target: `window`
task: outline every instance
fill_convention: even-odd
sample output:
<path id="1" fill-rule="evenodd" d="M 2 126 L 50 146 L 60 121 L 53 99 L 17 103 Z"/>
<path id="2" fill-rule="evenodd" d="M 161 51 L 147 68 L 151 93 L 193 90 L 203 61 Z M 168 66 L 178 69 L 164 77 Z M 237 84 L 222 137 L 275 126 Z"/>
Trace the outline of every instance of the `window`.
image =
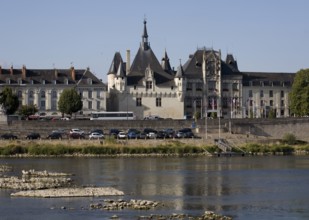
<path id="1" fill-rule="evenodd" d="M 41 98 L 45 98 L 46 96 L 45 95 L 45 91 L 41 91 Z"/>
<path id="2" fill-rule="evenodd" d="M 264 97 L 264 93 L 263 90 L 260 90 L 260 97 Z"/>
<path id="3" fill-rule="evenodd" d="M 261 107 L 264 106 L 264 101 L 262 100 L 260 100 L 260 105 Z"/>
<path id="4" fill-rule="evenodd" d="M 142 106 L 142 98 L 136 98 L 136 106 Z"/>
<path id="5" fill-rule="evenodd" d="M 45 110 L 45 100 L 41 100 L 40 106 L 40 110 Z"/>
<path id="6" fill-rule="evenodd" d="M 224 83 L 222 84 L 223 90 L 224 91 L 229 91 L 228 85 L 230 85 L 228 83 Z"/>
<path id="7" fill-rule="evenodd" d="M 269 97 L 273 97 L 273 90 L 270 90 L 269 93 Z"/>
<path id="8" fill-rule="evenodd" d="M 232 86 L 233 91 L 238 91 L 238 83 L 233 83 Z"/>
<path id="9" fill-rule="evenodd" d="M 196 86 L 196 91 L 202 91 L 202 86 L 203 88 L 202 83 L 197 83 Z"/>
<path id="10" fill-rule="evenodd" d="M 186 89 L 187 91 L 191 91 L 192 89 L 192 83 L 187 83 L 187 88 Z"/>
<path id="11" fill-rule="evenodd" d="M 52 98 L 55 99 L 57 98 L 57 93 L 54 89 L 51 94 L 52 94 Z"/>
<path id="12" fill-rule="evenodd" d="M 100 98 L 100 90 L 97 90 L 97 98 Z"/>
<path id="13" fill-rule="evenodd" d="M 253 97 L 253 93 L 252 90 L 249 90 L 249 97 L 252 98 Z"/>
<path id="14" fill-rule="evenodd" d="M 146 89 L 152 89 L 152 81 L 146 81 Z"/>
<path id="15" fill-rule="evenodd" d="M 281 98 L 284 98 L 284 91 L 281 91 Z"/>
<path id="16" fill-rule="evenodd" d="M 156 98 L 156 107 L 161 107 L 161 98 Z"/>
<path id="17" fill-rule="evenodd" d="M 35 92 L 31 91 L 29 93 L 29 98 L 33 98 L 34 97 L 34 93 Z"/>
<path id="18" fill-rule="evenodd" d="M 88 98 L 92 98 L 92 91 L 90 89 L 88 92 Z"/>
<path id="19" fill-rule="evenodd" d="M 58 100 L 54 99 L 52 100 L 51 101 L 51 110 L 56 111 L 57 109 L 57 101 Z"/>
<path id="20" fill-rule="evenodd" d="M 88 101 L 88 109 L 92 109 L 92 101 Z"/>
<path id="21" fill-rule="evenodd" d="M 22 97 L 22 91 L 18 91 L 17 95 L 20 100 Z"/>
<path id="22" fill-rule="evenodd" d="M 209 81 L 208 87 L 209 85 L 209 90 L 214 91 L 216 87 L 216 82 L 214 81 Z"/>
<path id="23" fill-rule="evenodd" d="M 270 106 L 273 107 L 273 100 L 270 100 Z"/>
<path id="24" fill-rule="evenodd" d="M 285 105 L 285 104 L 284 100 L 281 100 L 281 106 L 284 107 Z"/>
<path id="25" fill-rule="evenodd" d="M 96 109 L 99 110 L 100 108 L 100 101 L 97 101 L 97 105 Z"/>

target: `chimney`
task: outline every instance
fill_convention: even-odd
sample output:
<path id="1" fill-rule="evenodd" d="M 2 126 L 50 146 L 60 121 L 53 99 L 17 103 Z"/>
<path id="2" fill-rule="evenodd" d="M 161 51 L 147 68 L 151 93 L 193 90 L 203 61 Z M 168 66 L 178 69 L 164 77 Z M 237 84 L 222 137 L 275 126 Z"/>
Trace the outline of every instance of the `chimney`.
<path id="1" fill-rule="evenodd" d="M 129 48 L 126 52 L 126 74 L 128 74 L 130 70 L 130 52 Z"/>
<path id="2" fill-rule="evenodd" d="M 56 81 L 58 77 L 58 71 L 55 67 L 54 70 L 54 74 Z"/>
<path id="3" fill-rule="evenodd" d="M 71 76 L 73 81 L 77 80 L 76 79 L 76 76 L 74 67 L 72 65 L 71 70 Z"/>
<path id="4" fill-rule="evenodd" d="M 22 67 L 22 79 L 25 79 L 26 77 L 26 71 L 27 73 L 26 67 L 24 64 Z"/>
<path id="5" fill-rule="evenodd" d="M 10 69 L 10 73 L 12 76 L 14 72 L 13 65 L 11 65 Z"/>

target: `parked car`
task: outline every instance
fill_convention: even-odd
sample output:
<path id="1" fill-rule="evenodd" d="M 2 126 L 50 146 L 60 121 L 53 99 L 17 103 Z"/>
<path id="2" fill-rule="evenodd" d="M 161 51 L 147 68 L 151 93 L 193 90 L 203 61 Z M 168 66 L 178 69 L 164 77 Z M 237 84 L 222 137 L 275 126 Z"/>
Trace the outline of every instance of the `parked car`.
<path id="1" fill-rule="evenodd" d="M 127 136 L 126 132 L 120 131 L 122 132 L 119 132 L 117 136 L 119 139 L 123 139 L 127 138 Z"/>
<path id="2" fill-rule="evenodd" d="M 54 132 L 50 133 L 47 137 L 47 139 L 62 139 L 62 134 L 61 133 Z"/>
<path id="3" fill-rule="evenodd" d="M 99 129 L 94 129 L 90 131 L 90 134 L 94 133 L 98 133 L 104 135 L 104 134 L 103 130 Z"/>
<path id="4" fill-rule="evenodd" d="M 54 133 L 59 133 L 63 135 L 67 133 L 66 132 L 64 129 L 59 129 L 51 131 Z"/>
<path id="5" fill-rule="evenodd" d="M 82 130 L 77 128 L 74 128 L 70 130 L 69 133 L 71 134 L 76 133 L 80 134 L 84 134 L 86 133 Z"/>
<path id="6" fill-rule="evenodd" d="M 115 129 L 110 129 L 109 134 L 109 136 L 111 136 L 115 138 L 117 138 L 120 131 L 121 130 Z"/>
<path id="7" fill-rule="evenodd" d="M 39 133 L 31 132 L 33 133 L 29 133 L 31 134 L 26 135 L 26 139 L 32 140 L 35 139 L 40 139 L 41 137 Z"/>
<path id="8" fill-rule="evenodd" d="M 179 138 L 191 138 L 195 137 L 193 132 L 192 132 L 191 128 L 185 128 L 178 130 L 176 134 L 176 137 Z"/>
<path id="9" fill-rule="evenodd" d="M 9 133 L 5 133 L 7 134 L 2 134 L 0 137 L 2 139 L 12 140 L 17 139 L 17 136 L 13 134 Z"/>
<path id="10" fill-rule="evenodd" d="M 69 138 L 74 139 L 85 139 L 85 135 L 82 133 L 70 133 L 69 136 Z"/>
<path id="11" fill-rule="evenodd" d="M 129 131 L 131 132 L 128 132 L 127 136 L 129 140 L 130 139 L 134 139 L 138 138 L 138 132 L 133 131 Z"/>
<path id="12" fill-rule="evenodd" d="M 171 138 L 175 137 L 175 133 L 174 129 L 170 128 L 166 128 L 168 129 L 163 129 L 163 133 L 164 131 L 170 139 Z"/>
<path id="13" fill-rule="evenodd" d="M 143 131 L 146 135 L 148 138 L 155 138 L 157 133 L 157 131 L 151 128 L 145 128 Z"/>
<path id="14" fill-rule="evenodd" d="M 89 136 L 89 139 L 103 139 L 104 137 L 103 133 L 96 132 L 92 132 Z"/>

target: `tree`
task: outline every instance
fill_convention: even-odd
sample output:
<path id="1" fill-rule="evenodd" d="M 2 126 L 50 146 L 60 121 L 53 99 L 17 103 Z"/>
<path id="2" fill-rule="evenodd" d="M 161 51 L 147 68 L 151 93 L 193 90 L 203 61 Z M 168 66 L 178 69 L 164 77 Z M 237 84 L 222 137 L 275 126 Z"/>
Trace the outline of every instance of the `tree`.
<path id="1" fill-rule="evenodd" d="M 71 116 L 72 116 L 72 114 L 77 112 L 82 109 L 83 105 L 81 99 L 81 97 L 74 88 L 70 89 L 64 89 L 59 99 L 58 104 L 59 111 L 63 114 L 61 115 L 68 114 Z"/>
<path id="2" fill-rule="evenodd" d="M 304 116 L 309 115 L 309 69 L 301 69 L 296 73 L 292 87 L 290 94 L 289 93 L 290 107 L 291 113 L 295 115 L 296 116 Z"/>
<path id="3" fill-rule="evenodd" d="M 18 97 L 16 94 L 13 94 L 12 89 L 6 86 L 0 94 L 0 104 L 5 115 L 9 115 L 15 113 L 19 106 L 19 102 Z"/>
<path id="4" fill-rule="evenodd" d="M 18 112 L 20 116 L 21 115 L 23 117 L 27 118 L 31 115 L 33 115 L 38 112 L 38 108 L 34 105 L 22 105 L 19 110 Z"/>

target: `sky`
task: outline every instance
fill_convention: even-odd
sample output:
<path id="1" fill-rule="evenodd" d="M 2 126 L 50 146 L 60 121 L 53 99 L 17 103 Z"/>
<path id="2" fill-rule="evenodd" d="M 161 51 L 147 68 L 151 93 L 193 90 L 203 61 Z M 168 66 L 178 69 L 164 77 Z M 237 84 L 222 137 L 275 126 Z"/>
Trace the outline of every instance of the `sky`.
<path id="1" fill-rule="evenodd" d="M 126 60 L 126 50 L 131 50 L 131 63 L 136 54 L 142 39 L 143 21 L 147 20 L 148 39 L 153 51 L 160 62 L 166 49 L 172 67 L 176 69 L 180 62 L 185 63 L 190 55 L 198 48 L 206 47 L 221 51 L 223 61 L 227 53 L 232 54 L 237 61 L 240 71 L 261 72 L 294 72 L 309 67 L 309 0 L 303 0 L 173 0 L 113 0 L 0 0 L 1 9 L 0 14 L 0 65 L 4 68 L 21 68 L 23 64 L 29 69 L 49 69 L 53 68 L 64 69 L 74 66 L 76 70 L 88 68 L 106 84 L 108 71 L 115 53 L 120 52 L 124 61 Z"/>

